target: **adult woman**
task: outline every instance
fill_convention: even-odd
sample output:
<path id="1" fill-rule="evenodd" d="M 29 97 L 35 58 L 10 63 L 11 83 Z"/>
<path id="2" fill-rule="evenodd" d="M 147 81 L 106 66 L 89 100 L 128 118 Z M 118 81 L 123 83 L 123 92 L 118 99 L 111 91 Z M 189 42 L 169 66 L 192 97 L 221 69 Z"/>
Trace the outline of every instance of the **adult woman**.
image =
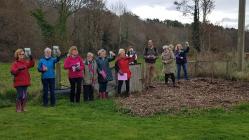
<path id="1" fill-rule="evenodd" d="M 177 77 L 178 81 L 180 80 L 181 70 L 182 66 L 183 67 L 184 75 L 185 80 L 188 80 L 187 65 L 187 54 L 189 51 L 189 46 L 186 46 L 188 47 L 184 49 L 181 44 L 177 44 L 175 48 L 176 63 L 177 65 Z"/>
<path id="2" fill-rule="evenodd" d="M 128 97 L 129 97 L 130 85 L 131 72 L 129 68 L 129 63 L 134 61 L 135 57 L 136 56 L 130 57 L 126 57 L 125 52 L 125 50 L 124 49 L 120 49 L 118 55 L 116 62 L 116 70 L 118 73 L 118 95 L 121 95 L 121 91 L 123 83 L 124 81 L 126 85 L 126 91 L 125 96 Z"/>
<path id="3" fill-rule="evenodd" d="M 115 60 L 115 55 L 114 53 L 110 51 L 110 56 L 107 56 L 106 54 L 106 50 L 102 49 L 98 51 L 98 56 L 96 60 L 98 68 L 98 75 L 99 91 L 99 97 L 103 99 L 108 97 L 108 93 L 106 92 L 107 88 L 108 81 L 112 81 L 113 79 L 112 72 L 110 68 L 109 63 L 110 62 L 114 60 Z"/>
<path id="4" fill-rule="evenodd" d="M 175 57 L 173 52 L 170 47 L 170 46 L 165 45 L 164 47 L 163 45 L 163 52 L 161 57 L 163 65 L 163 70 L 165 78 L 165 84 L 168 84 L 168 78 L 170 77 L 173 83 L 174 88 L 175 86 L 175 74 L 174 76 L 175 70 L 175 62 L 174 64 Z"/>
<path id="5" fill-rule="evenodd" d="M 68 70 L 68 76 L 71 87 L 70 98 L 70 100 L 73 104 L 76 101 L 78 104 L 80 101 L 80 97 L 82 84 L 83 74 L 82 72 L 84 68 L 83 60 L 79 55 L 78 50 L 76 46 L 72 46 L 69 50 L 68 56 L 64 62 L 64 69 Z M 75 94 L 75 89 L 77 86 L 77 90 Z"/>
<path id="6" fill-rule="evenodd" d="M 38 67 L 38 71 L 42 73 L 41 80 L 42 78 L 43 90 L 43 104 L 45 107 L 48 106 L 48 94 L 50 90 L 50 100 L 51 106 L 55 106 L 56 102 L 55 95 L 55 64 L 60 61 L 60 57 L 59 57 L 61 53 L 58 50 L 58 56 L 56 57 L 52 57 L 52 51 L 50 48 L 46 48 L 44 51 L 44 57 L 39 60 Z"/>
<path id="7" fill-rule="evenodd" d="M 33 67 L 35 63 L 31 55 L 29 56 L 29 60 L 25 60 L 25 54 L 23 50 L 24 49 L 17 49 L 14 54 L 15 60 L 12 64 L 11 69 L 11 74 L 14 75 L 14 87 L 15 87 L 17 92 L 16 103 L 16 112 L 19 112 L 26 111 L 25 108 L 27 100 L 27 89 L 29 85 L 30 87 L 30 78 L 29 69 Z"/>
<path id="8" fill-rule="evenodd" d="M 93 101 L 94 99 L 94 86 L 97 80 L 98 75 L 97 70 L 97 64 L 95 60 L 94 61 L 94 57 L 93 53 L 89 52 L 87 54 L 87 58 L 84 62 L 85 67 L 84 68 L 84 81 L 83 85 L 84 93 L 84 101 Z"/>

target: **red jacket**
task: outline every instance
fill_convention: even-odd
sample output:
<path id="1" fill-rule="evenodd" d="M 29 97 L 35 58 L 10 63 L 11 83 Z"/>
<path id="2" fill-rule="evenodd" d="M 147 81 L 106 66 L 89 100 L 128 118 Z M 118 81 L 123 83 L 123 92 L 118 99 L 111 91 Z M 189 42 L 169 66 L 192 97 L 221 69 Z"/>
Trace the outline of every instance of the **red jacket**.
<path id="1" fill-rule="evenodd" d="M 117 61 L 118 66 L 120 71 L 123 73 L 127 73 L 127 76 L 129 80 L 131 77 L 131 72 L 129 68 L 129 63 L 133 61 L 135 59 L 133 58 L 127 57 L 125 58 L 118 58 Z"/>
<path id="2" fill-rule="evenodd" d="M 16 61 L 12 63 L 11 70 L 11 72 L 14 76 L 14 87 L 23 86 L 30 86 L 30 79 L 29 68 L 30 68 L 34 67 L 35 63 L 34 60 L 27 61 L 25 60 L 20 60 L 22 61 L 17 60 Z"/>
<path id="3" fill-rule="evenodd" d="M 71 78 L 83 78 L 83 72 L 82 72 L 84 68 L 83 59 L 79 56 L 78 56 L 75 58 L 74 58 L 70 56 L 69 57 L 68 56 L 64 62 L 64 69 L 68 69 L 68 77 Z M 72 67 L 78 66 L 77 65 L 79 66 L 79 70 L 78 71 Z"/>

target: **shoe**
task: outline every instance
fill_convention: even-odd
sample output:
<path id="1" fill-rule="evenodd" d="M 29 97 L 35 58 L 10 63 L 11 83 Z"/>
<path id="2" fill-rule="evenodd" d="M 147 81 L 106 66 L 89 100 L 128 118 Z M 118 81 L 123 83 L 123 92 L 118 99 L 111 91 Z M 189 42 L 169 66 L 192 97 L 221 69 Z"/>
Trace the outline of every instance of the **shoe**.
<path id="1" fill-rule="evenodd" d="M 21 101 L 17 100 L 16 103 L 16 112 L 18 112 L 18 113 L 22 112 L 21 105 Z"/>
<path id="2" fill-rule="evenodd" d="M 105 92 L 105 97 L 108 98 L 109 98 L 109 93 L 107 92 Z"/>
<path id="3" fill-rule="evenodd" d="M 103 99 L 107 99 L 108 97 L 108 92 L 103 92 Z"/>
<path id="4" fill-rule="evenodd" d="M 106 93 L 102 92 L 100 94 L 100 99 L 104 99 L 105 98 L 105 94 Z"/>
<path id="5" fill-rule="evenodd" d="M 21 111 L 26 112 L 27 112 L 27 109 L 25 109 L 27 101 L 27 99 L 25 99 L 21 101 Z"/>

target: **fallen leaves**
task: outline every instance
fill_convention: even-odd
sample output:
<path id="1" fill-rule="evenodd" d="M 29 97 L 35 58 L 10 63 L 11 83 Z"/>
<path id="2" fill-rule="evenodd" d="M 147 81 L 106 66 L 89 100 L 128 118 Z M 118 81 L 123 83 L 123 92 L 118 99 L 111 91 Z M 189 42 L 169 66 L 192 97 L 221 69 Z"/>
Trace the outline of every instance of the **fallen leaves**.
<path id="1" fill-rule="evenodd" d="M 179 88 L 176 88 L 160 83 L 157 84 L 155 89 L 150 89 L 139 95 L 132 95 L 128 98 L 120 99 L 119 98 L 117 102 L 119 103 L 120 107 L 126 110 L 129 110 L 131 114 L 141 116 L 150 116 L 157 113 L 164 112 L 172 111 L 176 112 L 185 109 L 197 109 L 195 108 L 201 109 L 223 107 L 228 108 L 236 104 L 243 102 L 249 102 L 249 83 L 247 82 L 230 81 L 218 79 L 215 79 L 211 84 L 211 80 L 207 78 L 198 78 L 187 81 L 183 81 L 179 84 Z"/>

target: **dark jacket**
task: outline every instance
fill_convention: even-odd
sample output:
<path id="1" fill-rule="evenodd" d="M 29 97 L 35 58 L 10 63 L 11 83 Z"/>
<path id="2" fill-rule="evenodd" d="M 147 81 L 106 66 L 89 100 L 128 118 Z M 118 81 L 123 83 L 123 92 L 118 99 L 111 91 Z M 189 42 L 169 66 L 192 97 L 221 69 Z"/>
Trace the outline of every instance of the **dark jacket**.
<path id="1" fill-rule="evenodd" d="M 149 63 L 154 64 L 155 63 L 157 58 L 158 58 L 158 54 L 157 49 L 153 47 L 151 48 L 146 47 L 144 50 L 144 54 L 143 52 L 144 58 L 146 63 Z"/>
<path id="2" fill-rule="evenodd" d="M 175 51 L 176 63 L 179 64 L 183 64 L 187 63 L 187 54 L 189 51 L 189 47 L 185 48 L 187 49 L 183 49 Z"/>
<path id="3" fill-rule="evenodd" d="M 110 69 L 109 62 L 110 62 L 116 59 L 114 58 L 116 57 L 104 57 L 106 58 L 97 57 L 96 60 L 97 65 L 98 69 L 97 68 L 98 74 L 98 82 L 100 83 L 104 83 L 110 81 L 114 80 L 113 79 L 111 68 Z M 101 70 L 105 71 L 106 75 L 107 75 L 106 78 L 102 78 L 104 77 L 100 74 L 100 71 L 103 71 Z"/>

